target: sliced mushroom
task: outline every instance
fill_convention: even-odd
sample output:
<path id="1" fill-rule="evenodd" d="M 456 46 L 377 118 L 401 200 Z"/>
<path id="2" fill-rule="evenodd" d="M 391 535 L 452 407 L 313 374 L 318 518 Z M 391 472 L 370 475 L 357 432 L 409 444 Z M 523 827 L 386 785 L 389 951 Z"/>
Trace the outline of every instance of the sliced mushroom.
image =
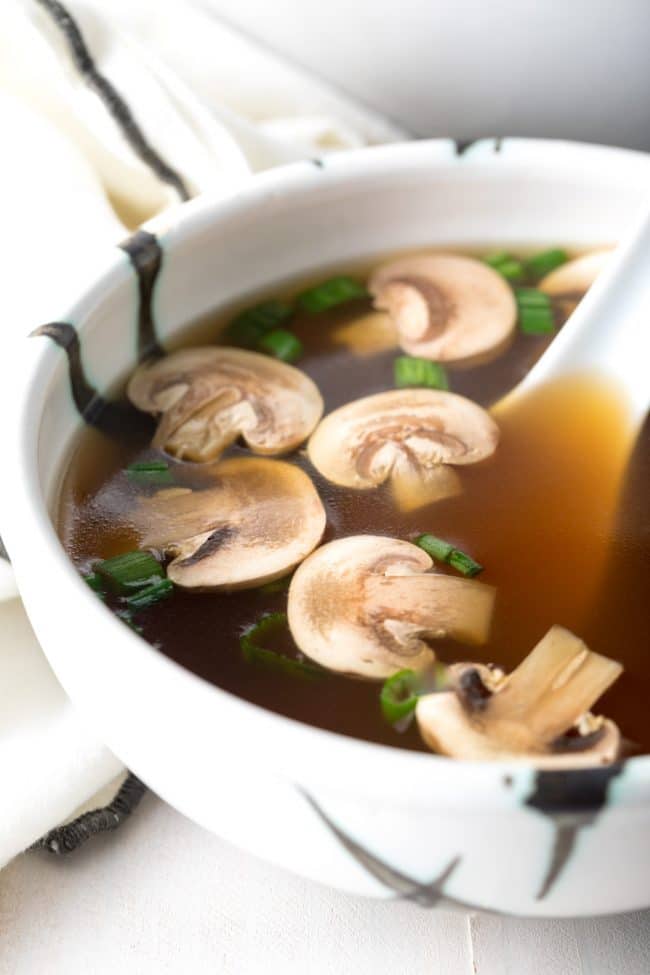
<path id="1" fill-rule="evenodd" d="M 516 323 L 517 311 L 513 292 L 500 274 L 482 262 L 465 256 L 439 253 L 428 253 L 401 258 L 376 268 L 369 282 L 369 289 L 374 298 L 375 307 L 389 312 L 396 326 L 401 346 L 408 354 L 440 361 L 456 361 L 481 358 L 500 352 L 512 337 Z"/>
<path id="2" fill-rule="evenodd" d="M 150 364 L 144 364 L 135 372 L 128 386 L 128 396 L 137 408 L 161 417 L 153 444 L 182 459 L 204 462 L 216 459 L 226 447 L 241 435 L 255 453 L 269 455 L 287 453 L 306 439 L 322 415 L 323 405 L 319 391 L 310 378 L 298 369 L 270 357 L 237 348 L 212 346 L 183 349 Z"/>
<path id="3" fill-rule="evenodd" d="M 401 668 L 423 669 L 435 659 L 434 651 L 424 640 L 449 637 L 471 644 L 481 644 L 487 639 L 495 593 L 493 588 L 482 583 L 435 573 L 429 556 L 420 548 L 408 542 L 383 536 L 359 535 L 333 541 L 321 547 L 301 564 L 291 582 L 288 598 L 288 621 L 294 640 L 305 654 L 328 669 L 377 679 L 387 677 Z"/>
<path id="4" fill-rule="evenodd" d="M 614 250 L 608 249 L 591 252 L 568 262 L 560 266 L 545 276 L 538 285 L 538 289 L 552 296 L 577 298 L 582 296 L 591 286 L 610 261 Z"/>
<path id="5" fill-rule="evenodd" d="M 491 455 L 497 446 L 499 434 L 498 427 L 483 409 L 469 400 L 452 393 L 427 389 L 412 388 L 385 392 L 356 400 L 336 410 L 324 418 L 311 436 L 308 445 L 309 458 L 318 471 L 331 482 L 344 487 L 369 489 L 389 480 L 398 503 L 410 509 L 459 491 L 458 482 L 443 465 L 463 465 L 475 463 Z"/>
<path id="6" fill-rule="evenodd" d="M 389 315 L 383 312 L 375 311 L 356 318 L 334 329 L 332 333 L 332 339 L 335 344 L 344 346 L 354 353 L 360 356 L 368 356 L 396 348 L 398 341 L 396 327 Z"/>
<path id="7" fill-rule="evenodd" d="M 422 737 L 434 751 L 456 758 L 474 760 L 493 759 L 497 760 L 524 759 L 540 767 L 577 767 L 611 763 L 617 758 L 620 747 L 620 733 L 616 725 L 608 719 L 593 716 L 588 710 L 620 675 L 623 667 L 615 661 L 590 651 L 583 641 L 557 624 L 552 627 L 526 658 L 509 676 L 479 664 L 459 664 L 449 668 L 452 684 L 451 690 L 421 697 L 416 708 L 416 717 Z"/>
<path id="8" fill-rule="evenodd" d="M 259 458 L 231 458 L 211 467 L 213 486 L 198 490 L 175 488 L 159 492 L 150 498 L 142 499 L 132 515 L 133 524 L 141 533 L 140 545 L 157 549 L 173 559 L 167 569 L 168 577 L 179 587 L 206 590 L 251 588 L 284 576 L 317 546 L 324 532 L 326 517 L 322 503 L 309 477 L 296 466 L 282 461 Z"/>

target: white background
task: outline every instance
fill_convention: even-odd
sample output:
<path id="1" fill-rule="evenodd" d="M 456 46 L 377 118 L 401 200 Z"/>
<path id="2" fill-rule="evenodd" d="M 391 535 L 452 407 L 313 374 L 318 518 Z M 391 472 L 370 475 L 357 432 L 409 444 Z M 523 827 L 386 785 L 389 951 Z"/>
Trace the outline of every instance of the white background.
<path id="1" fill-rule="evenodd" d="M 194 826 L 150 795 L 121 833 L 97 840 L 64 862 L 36 853 L 18 859 L 0 874 L 0 975 L 132 975 L 231 975 L 265 973 L 312 975 L 384 975 L 647 975 L 650 970 L 650 911 L 614 919 L 542 922 L 430 912 L 405 903 L 374 903 L 320 888 L 254 860 Z M 463 139 L 485 134 L 550 135 L 650 148 L 650 0 L 268 0 L 205 0 L 229 20 L 397 119 L 418 134 L 450 134 Z"/>
<path id="2" fill-rule="evenodd" d="M 201 0 L 231 22 L 390 115 L 419 135 L 449 135 L 465 139 L 485 135 L 522 135 L 570 138 L 650 149 L 650 0 Z"/>

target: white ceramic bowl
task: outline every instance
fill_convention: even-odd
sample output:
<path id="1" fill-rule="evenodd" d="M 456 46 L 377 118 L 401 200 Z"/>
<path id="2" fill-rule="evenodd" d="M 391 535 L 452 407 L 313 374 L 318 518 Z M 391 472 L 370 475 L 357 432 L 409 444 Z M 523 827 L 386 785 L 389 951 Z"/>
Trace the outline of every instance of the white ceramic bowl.
<path id="1" fill-rule="evenodd" d="M 524 765 L 472 764 L 365 743 L 296 723 L 233 697 L 182 669 L 146 644 L 104 608 L 72 568 L 52 528 L 51 513 L 62 465 L 81 420 L 71 395 L 66 354 L 46 336 L 23 341 L 13 366 L 24 374 L 23 394 L 9 406 L 16 419 L 4 454 L 0 530 L 10 553 L 29 616 L 53 667 L 71 697 L 108 744 L 150 786 L 187 816 L 240 846 L 302 874 L 360 894 L 407 897 L 429 906 L 442 900 L 522 915 L 577 915 L 621 911 L 650 905 L 650 758 L 641 757 L 610 769 L 538 774 Z M 152 315 L 162 343 L 194 318 L 245 293 L 330 264 L 402 248 L 430 245 L 543 246 L 558 242 L 583 247 L 614 241 L 623 233 L 650 186 L 650 156 L 620 150 L 531 140 L 481 141 L 460 154 L 448 139 L 341 154 L 263 174 L 231 200 L 192 202 L 149 228 L 159 239 L 138 236 L 127 254 L 117 248 L 79 301 L 59 319 L 79 331 L 83 367 L 97 390 L 105 390 L 135 364 L 138 329 L 148 332 L 147 300 L 162 246 L 162 264 L 154 284 Z"/>

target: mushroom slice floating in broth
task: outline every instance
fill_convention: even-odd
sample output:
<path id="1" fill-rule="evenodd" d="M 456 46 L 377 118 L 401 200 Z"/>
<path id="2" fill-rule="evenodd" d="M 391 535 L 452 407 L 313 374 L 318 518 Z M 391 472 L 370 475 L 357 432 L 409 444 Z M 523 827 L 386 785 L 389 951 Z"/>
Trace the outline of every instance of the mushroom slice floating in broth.
<path id="1" fill-rule="evenodd" d="M 324 418 L 313 433 L 308 444 L 308 455 L 315 468 L 332 483 L 348 488 L 369 489 L 389 480 L 397 501 L 403 509 L 412 509 L 458 491 L 458 479 L 446 465 L 470 465 L 490 456 L 496 448 L 499 436 L 498 427 L 483 409 L 468 399 L 452 393 L 428 389 L 410 388 L 381 393 L 356 400 L 336 410 Z"/>
<path id="2" fill-rule="evenodd" d="M 599 275 L 608 265 L 614 252 L 610 248 L 585 254 L 564 264 L 547 274 L 537 286 L 539 290 L 551 296 L 562 297 L 580 297 L 589 289 Z"/>
<path id="3" fill-rule="evenodd" d="M 402 348 L 411 355 L 446 362 L 481 358 L 501 351 L 513 335 L 517 316 L 516 303 L 511 289 L 501 275 L 481 261 L 453 254 L 431 253 L 401 258 L 380 266 L 371 276 L 369 287 L 376 308 L 388 311 L 394 321 Z"/>
<path id="4" fill-rule="evenodd" d="M 359 535 L 330 542 L 309 556 L 297 570 L 290 585 L 288 601 L 288 621 L 294 641 L 306 655 L 328 669 L 378 679 L 384 678 L 405 667 L 419 671 L 433 662 L 435 652 L 424 640 L 449 637 L 471 644 L 481 644 L 487 639 L 495 594 L 494 589 L 482 583 L 435 573 L 431 559 L 423 550 L 408 542 L 383 536 Z"/>
<path id="5" fill-rule="evenodd" d="M 318 545 L 325 528 L 326 516 L 322 503 L 309 477 L 296 466 L 282 461 L 259 458 L 230 458 L 212 466 L 213 485 L 200 490 L 176 488 L 161 491 L 150 498 L 142 499 L 132 515 L 133 524 L 141 533 L 140 546 L 158 549 L 172 558 L 166 574 L 178 587 L 205 590 L 252 588 L 283 576 L 301 561 Z"/>
<path id="6" fill-rule="evenodd" d="M 134 374 L 128 385 L 128 396 L 138 409 L 162 416 L 152 444 L 181 459 L 203 462 L 217 459 L 225 448 L 241 435 L 252 451 L 264 455 L 282 454 L 294 449 L 308 437 L 322 415 L 323 403 L 317 387 L 305 373 L 276 359 L 243 349 L 213 346 L 182 349 L 152 363 L 142 365 Z"/>
<path id="7" fill-rule="evenodd" d="M 580 639 L 561 626 L 553 626 L 520 665 L 509 676 L 480 664 L 457 664 L 449 667 L 452 689 L 420 697 L 416 709 L 416 718 L 423 739 L 434 751 L 456 758 L 475 760 L 500 760 L 523 759 L 542 768 L 580 767 L 611 763 L 619 756 L 620 732 L 612 721 L 590 714 L 589 709 L 622 673 L 620 663 L 590 651 Z"/>

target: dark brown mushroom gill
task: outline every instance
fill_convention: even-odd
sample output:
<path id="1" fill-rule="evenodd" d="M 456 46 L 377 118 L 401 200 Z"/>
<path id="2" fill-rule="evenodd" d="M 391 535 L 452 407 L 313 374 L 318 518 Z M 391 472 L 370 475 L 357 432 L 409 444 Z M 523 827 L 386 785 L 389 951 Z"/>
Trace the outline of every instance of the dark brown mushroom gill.
<path id="1" fill-rule="evenodd" d="M 442 693 L 423 696 L 416 706 L 416 717 L 422 737 L 432 750 L 450 757 L 473 760 L 525 760 L 539 767 L 581 767 L 611 763 L 617 759 L 620 748 L 620 732 L 614 723 L 605 718 L 593 716 L 589 709 L 622 673 L 621 664 L 588 650 L 584 642 L 562 627 L 554 625 L 523 662 L 509 675 L 481 664 L 458 664 L 450 666 L 451 688 Z"/>
<path id="2" fill-rule="evenodd" d="M 134 374 L 128 386 L 128 396 L 137 408 L 160 417 L 154 445 L 181 459 L 203 462 L 217 459 L 226 447 L 241 436 L 252 451 L 262 455 L 275 455 L 290 452 L 307 438 L 322 415 L 323 403 L 317 387 L 305 373 L 276 359 L 242 349 L 215 346 L 182 349 L 155 362 L 142 365 Z"/>
<path id="3" fill-rule="evenodd" d="M 149 498 L 141 499 L 131 518 L 140 535 L 140 546 L 155 548 L 171 558 L 167 571 L 170 579 L 181 588 L 208 590 L 252 588 L 286 575 L 318 545 L 325 528 L 326 516 L 322 503 L 309 477 L 295 465 L 273 459 L 237 457 L 222 461 L 210 468 L 215 485 L 199 490 L 176 488 L 161 491 Z"/>

